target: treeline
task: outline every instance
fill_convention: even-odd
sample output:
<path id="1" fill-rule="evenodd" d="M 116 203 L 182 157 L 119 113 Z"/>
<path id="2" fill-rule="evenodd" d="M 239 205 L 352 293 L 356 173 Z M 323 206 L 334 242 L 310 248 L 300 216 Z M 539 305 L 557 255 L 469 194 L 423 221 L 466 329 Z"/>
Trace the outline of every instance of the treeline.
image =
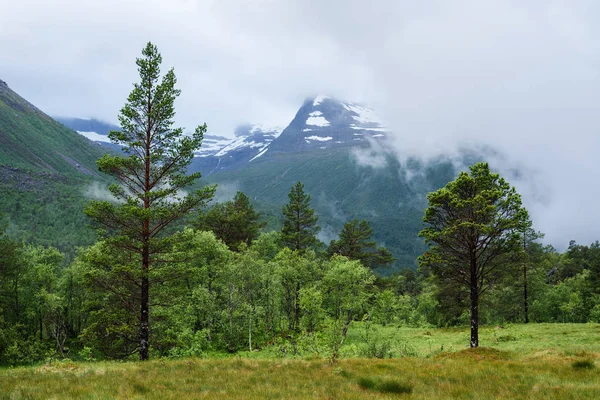
<path id="1" fill-rule="evenodd" d="M 164 357 L 198 356 L 210 353 L 261 350 L 281 355 L 316 354 L 331 356 L 338 354 L 352 321 L 363 320 L 379 324 L 418 327 L 469 325 L 468 293 L 452 285 L 441 285 L 429 271 L 408 269 L 387 278 L 376 276 L 368 266 L 380 251 L 369 239 L 368 223 L 351 221 L 343 228 L 346 232 L 326 248 L 315 239 L 317 218 L 302 218 L 310 224 L 304 232 L 294 231 L 260 233 L 260 217 L 241 192 L 234 200 L 214 206 L 197 217 L 191 227 L 179 232 L 177 248 L 151 271 L 152 291 L 150 310 L 150 355 Z M 77 359 L 121 359 L 133 356 L 139 351 L 139 319 L 138 260 L 102 241 L 80 251 L 74 261 L 65 266 L 63 254 L 54 248 L 19 244 L 3 234 L 0 241 L 1 272 L 0 291 L 0 363 L 14 365 L 34 362 L 53 357 L 67 357 Z M 501 280 L 491 284 L 488 294 L 482 298 L 480 320 L 484 324 L 501 324 L 528 320 L 534 322 L 600 322 L 600 242 L 585 246 L 572 242 L 563 254 L 532 240 L 527 244 L 526 258 L 518 259 Z M 311 214 L 309 199 L 300 184 L 292 190 L 287 210 L 300 204 L 304 211 L 289 215 Z M 218 233 L 194 229 L 208 225 L 220 226 Z M 364 350 L 366 356 L 376 354 L 372 348 Z M 525 278 L 527 283 L 527 304 L 524 297 Z M 356 227 L 367 228 L 359 236 Z M 311 243 L 292 250 L 299 243 Z"/>

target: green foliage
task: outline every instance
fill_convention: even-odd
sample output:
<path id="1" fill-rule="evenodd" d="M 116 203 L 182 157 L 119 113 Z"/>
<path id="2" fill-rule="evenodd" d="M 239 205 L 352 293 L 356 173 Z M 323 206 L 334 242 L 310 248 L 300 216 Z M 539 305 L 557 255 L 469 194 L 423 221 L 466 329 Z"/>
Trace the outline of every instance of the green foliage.
<path id="1" fill-rule="evenodd" d="M 289 203 L 283 206 L 282 211 L 284 218 L 283 227 L 281 233 L 281 240 L 284 245 L 294 250 L 303 250 L 314 247 L 319 243 L 316 234 L 320 231 L 320 227 L 316 224 L 318 219 L 310 205 L 311 196 L 304 193 L 304 186 L 301 182 L 297 182 L 288 193 Z"/>
<path id="2" fill-rule="evenodd" d="M 140 359 L 147 360 L 149 355 L 149 307 L 151 286 L 182 277 L 180 267 L 176 261 L 181 254 L 174 253 L 174 247 L 183 236 L 168 231 L 168 227 L 188 213 L 203 206 L 213 197 L 215 187 L 208 187 L 194 190 L 179 198 L 179 192 L 200 177 L 199 173 L 188 175 L 187 168 L 195 151 L 200 147 L 207 125 L 198 126 L 191 136 L 183 135 L 183 128 L 174 128 L 174 102 L 181 90 L 175 89 L 176 79 L 172 68 L 160 79 L 161 56 L 154 44 L 148 43 L 142 52 L 143 57 L 136 60 L 141 81 L 137 82 L 119 116 L 121 131 L 110 131 L 109 136 L 113 143 L 121 145 L 128 156 L 105 155 L 97 161 L 99 170 L 115 178 L 120 183 L 109 186 L 109 190 L 119 203 L 104 201 L 92 201 L 85 212 L 96 224 L 107 245 L 129 253 L 130 259 L 108 269 L 107 274 L 113 276 L 102 281 L 113 281 L 106 289 L 119 294 L 129 312 L 135 315 L 139 313 L 139 343 Z M 127 276 L 126 282 L 119 281 L 116 276 Z M 138 298 L 141 306 L 136 310 L 133 306 Z"/>
<path id="3" fill-rule="evenodd" d="M 469 292 L 471 311 L 471 324 L 472 330 L 471 347 L 478 347 L 477 327 L 479 323 L 479 296 L 487 290 L 490 283 L 500 278 L 515 261 L 515 256 L 521 253 L 520 233 L 531 225 L 527 211 L 522 207 L 520 195 L 500 176 L 491 172 L 487 163 L 479 163 L 470 167 L 470 174 L 462 171 L 455 181 L 449 183 L 443 188 L 428 195 L 429 206 L 425 211 L 424 222 L 428 225 L 419 233 L 431 247 L 419 260 L 422 267 L 430 269 L 436 279 L 449 290 L 454 292 L 454 286 Z"/>
<path id="4" fill-rule="evenodd" d="M 46 180 L 62 181 L 69 180 L 82 180 L 94 176 L 94 161 L 104 152 L 101 148 L 81 135 L 65 127 L 48 116 L 14 92 L 2 82 L 0 86 L 0 173 L 1 181 L 5 182 L 21 172 L 25 171 L 45 174 Z M 11 186 L 18 189 L 32 188 L 44 184 L 42 176 L 35 180 L 18 178 Z"/>
<path id="5" fill-rule="evenodd" d="M 370 225 L 366 220 L 359 221 L 354 219 L 344 225 L 338 239 L 331 242 L 328 248 L 329 255 L 337 254 L 347 257 L 352 260 L 359 260 L 366 268 L 374 268 L 384 266 L 388 266 L 395 260 L 389 251 L 384 247 L 376 248 L 376 242 L 371 240 L 373 230 Z"/>
<path id="6" fill-rule="evenodd" d="M 261 214 L 255 211 L 248 197 L 242 192 L 238 191 L 233 200 L 222 203 L 216 203 L 209 209 L 200 214 L 195 224 L 196 228 L 200 230 L 210 230 L 231 249 L 235 251 L 239 251 L 241 244 L 250 245 L 258 236 L 260 231 L 266 224 L 260 221 Z"/>

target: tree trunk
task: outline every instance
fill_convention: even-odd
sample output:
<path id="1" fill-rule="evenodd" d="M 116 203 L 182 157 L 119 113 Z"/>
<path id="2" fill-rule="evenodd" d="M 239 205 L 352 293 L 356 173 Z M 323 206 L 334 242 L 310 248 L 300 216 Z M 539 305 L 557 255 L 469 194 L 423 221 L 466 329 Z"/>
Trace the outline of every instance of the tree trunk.
<path id="1" fill-rule="evenodd" d="M 248 331 L 249 347 L 249 351 L 252 352 L 252 313 L 250 313 L 249 318 L 249 327 Z"/>
<path id="2" fill-rule="evenodd" d="M 524 287 L 524 319 L 526 324 L 529 323 L 528 309 L 527 276 L 527 262 L 524 262 L 523 265 Z M 526 236 L 524 232 L 523 237 L 523 248 L 525 253 L 527 254 L 527 245 Z"/>
<path id="3" fill-rule="evenodd" d="M 528 297 L 527 276 L 527 268 L 525 263 L 523 267 L 524 281 L 524 293 L 523 291 L 524 297 L 524 320 L 526 324 L 529 323 L 528 308 Z"/>
<path id="4" fill-rule="evenodd" d="M 478 327 L 479 321 L 478 308 L 479 294 L 476 276 L 476 274 L 472 273 L 471 278 L 470 298 L 471 306 L 471 315 L 470 322 L 471 332 L 470 347 L 475 348 L 479 346 L 478 337 Z"/>
<path id="5" fill-rule="evenodd" d="M 294 321 L 294 326 L 296 331 L 299 332 L 300 330 L 300 325 L 299 321 L 300 317 L 300 306 L 299 302 L 300 288 L 300 283 L 298 282 L 296 286 L 295 300 Z"/>
<path id="6" fill-rule="evenodd" d="M 139 354 L 141 362 L 142 361 L 148 360 L 149 356 L 149 280 L 148 276 L 149 260 L 149 252 L 148 245 L 144 244 L 142 260 L 141 298 L 140 334 L 140 350 Z"/>

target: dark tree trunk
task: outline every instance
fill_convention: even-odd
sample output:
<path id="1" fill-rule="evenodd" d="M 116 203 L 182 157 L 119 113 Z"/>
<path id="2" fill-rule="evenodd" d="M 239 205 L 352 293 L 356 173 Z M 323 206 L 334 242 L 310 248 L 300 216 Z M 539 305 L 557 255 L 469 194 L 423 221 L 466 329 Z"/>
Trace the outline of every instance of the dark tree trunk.
<path id="1" fill-rule="evenodd" d="M 524 262 L 523 265 L 524 287 L 524 317 L 525 323 L 529 323 L 528 308 L 527 275 L 527 262 Z M 523 247 L 525 254 L 527 251 L 527 245 L 526 236 L 524 232 L 523 237 Z"/>
<path id="2" fill-rule="evenodd" d="M 294 324 L 295 330 L 299 332 L 300 330 L 300 325 L 299 321 L 300 317 L 300 306 L 299 302 L 300 288 L 300 283 L 298 282 L 296 286 L 295 300 L 294 319 Z"/>
<path id="3" fill-rule="evenodd" d="M 140 340 L 140 349 L 139 354 L 141 362 L 149 359 L 149 285 L 150 247 L 149 248 L 150 234 L 150 219 L 146 216 L 143 222 L 142 241 L 142 264 L 141 291 Z M 146 130 L 145 157 L 144 161 L 145 165 L 144 178 L 144 210 L 150 209 L 150 202 L 149 193 L 152 188 L 150 184 L 151 174 L 151 161 L 150 157 L 151 139 L 152 121 L 150 117 L 151 113 L 151 91 L 148 91 L 148 95 L 147 112 L 148 118 Z"/>
<path id="4" fill-rule="evenodd" d="M 524 320 L 526 324 L 529 323 L 528 308 L 528 297 L 527 276 L 527 268 L 525 263 L 523 267 L 524 281 L 524 293 L 523 291 L 524 297 Z"/>
<path id="5" fill-rule="evenodd" d="M 149 257 L 148 245 L 144 245 L 143 253 L 142 266 L 141 293 L 141 304 L 140 327 L 140 350 L 139 354 L 141 362 L 142 361 L 148 360 L 149 356 L 149 281 L 148 277 Z"/>
<path id="6" fill-rule="evenodd" d="M 478 339 L 478 326 L 479 322 L 478 307 L 478 298 L 477 287 L 471 287 L 471 332 L 470 347 L 473 348 L 478 347 L 479 344 Z"/>
<path id="7" fill-rule="evenodd" d="M 474 348 L 478 347 L 479 343 L 478 337 L 479 311 L 478 307 L 479 305 L 479 290 L 477 276 L 477 267 L 476 260 L 472 259 L 471 263 L 470 292 L 471 313 L 470 324 L 471 332 L 470 347 Z"/>

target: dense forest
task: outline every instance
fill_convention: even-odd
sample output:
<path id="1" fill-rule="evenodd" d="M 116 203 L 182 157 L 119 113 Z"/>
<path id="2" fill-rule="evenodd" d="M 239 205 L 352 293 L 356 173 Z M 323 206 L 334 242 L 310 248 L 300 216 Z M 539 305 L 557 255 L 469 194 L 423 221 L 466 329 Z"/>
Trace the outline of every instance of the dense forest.
<path id="1" fill-rule="evenodd" d="M 152 287 L 150 356 L 175 357 L 259 349 L 279 354 L 329 354 L 337 350 L 349 325 L 356 320 L 367 320 L 377 324 L 422 327 L 465 325 L 469 323 L 468 294 L 456 287 L 440 285 L 428 271 L 408 269 L 389 277 L 378 277 L 360 262 L 335 254 L 330 257 L 325 248 L 300 252 L 284 247 L 281 232 L 261 233 L 247 245 L 244 241 L 227 243 L 213 233 L 189 227 L 179 234 L 183 241 L 174 258 L 182 261 L 166 263 L 155 271 L 155 283 Z M 0 290 L 0 356 L 3 364 L 25 364 L 53 357 L 82 359 L 126 358 L 136 353 L 139 303 L 133 277 L 128 276 L 127 265 L 135 261 L 99 242 L 92 247 L 81 249 L 73 262 L 65 264 L 63 254 L 55 248 L 20 244 L 3 235 L 0 243 L 2 275 Z M 507 267 L 508 274 L 491 285 L 481 304 L 480 323 L 498 325 L 513 322 L 600 322 L 600 242 L 580 246 L 572 241 L 564 254 L 535 241 L 527 244 L 526 258 Z M 360 350 L 367 356 L 385 346 L 385 338 L 378 338 L 380 342 L 367 344 Z M 523 297 L 526 284 L 527 300 Z"/>
<path id="2" fill-rule="evenodd" d="M 69 216 L 69 224 L 85 220 L 97 229 L 97 242 L 77 249 L 69 248 L 70 237 L 60 249 L 45 244 L 16 240 L 3 225 L 0 235 L 0 365 L 28 364 L 51 358 L 66 358 L 83 360 L 197 356 L 260 350 L 280 357 L 317 354 L 335 359 L 340 356 L 349 329 L 354 322 L 392 326 L 433 327 L 471 325 L 471 347 L 478 347 L 477 325 L 531 322 L 600 322 L 600 242 L 584 245 L 571 242 L 563 254 L 542 243 L 543 234 L 535 231 L 515 189 L 484 163 L 478 163 L 439 190 L 430 193 L 421 235 L 429 247 L 418 261 L 419 269 L 408 267 L 387 277 L 377 273 L 395 261 L 390 251 L 372 241 L 373 230 L 367 220 L 350 219 L 343 227 L 336 240 L 324 244 L 317 239 L 320 224 L 301 181 L 291 187 L 286 204 L 281 204 L 282 230 L 268 230 L 266 220 L 242 191 L 227 202 L 210 203 L 216 189 L 212 185 L 189 190 L 201 174 L 188 174 L 186 168 L 207 127 L 201 124 L 190 137 L 173 127 L 174 101 L 179 94 L 173 69 L 160 78 L 161 57 L 155 46 L 149 43 L 137 61 L 140 77 L 120 114 L 121 131 L 110 132 L 111 140 L 123 148 L 124 154 L 106 154 L 98 160 L 98 169 L 113 179 L 109 189 L 114 199 L 90 201 L 82 215 Z M 353 350 L 363 357 L 387 357 L 387 338 L 367 335 L 363 344 Z M 25 201 L 23 216 L 37 215 Z"/>

